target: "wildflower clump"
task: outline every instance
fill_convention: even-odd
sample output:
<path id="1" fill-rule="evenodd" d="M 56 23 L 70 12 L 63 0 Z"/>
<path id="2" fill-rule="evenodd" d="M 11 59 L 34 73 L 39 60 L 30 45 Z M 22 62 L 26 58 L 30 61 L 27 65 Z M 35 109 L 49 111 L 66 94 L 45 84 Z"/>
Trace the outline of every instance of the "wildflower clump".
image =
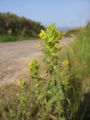
<path id="1" fill-rule="evenodd" d="M 62 48 L 62 47 L 59 43 L 60 38 L 61 40 L 61 34 L 59 30 L 53 25 L 49 25 L 47 29 L 45 30 L 47 31 L 42 31 L 41 29 L 41 32 L 39 36 L 40 36 L 40 38 L 44 40 L 43 51 L 45 56 L 44 57 L 44 58 L 47 63 L 47 67 L 48 67 L 47 71 L 52 73 L 53 71 L 54 73 L 54 68 L 55 70 L 57 63 L 58 65 L 58 55 Z M 42 35 L 43 33 L 43 37 Z"/>
<path id="2" fill-rule="evenodd" d="M 31 76 L 34 81 L 33 95 L 36 101 L 37 101 L 35 105 L 38 107 L 37 114 L 34 115 L 36 115 L 36 119 L 49 120 L 49 119 L 54 120 L 69 120 L 73 119 L 76 113 L 78 107 L 78 103 L 76 106 L 77 97 L 79 98 L 77 83 L 74 78 L 71 72 L 70 65 L 70 61 L 68 57 L 63 60 L 61 58 L 60 54 L 62 50 L 63 46 L 60 44 L 61 34 L 59 30 L 54 26 L 56 25 L 49 25 L 46 30 L 41 30 L 39 36 L 43 41 L 42 40 L 43 44 L 42 50 L 44 55 L 44 64 L 45 68 L 43 72 L 45 73 L 46 77 L 44 78 L 43 79 L 40 75 L 40 64 L 35 60 L 32 61 L 29 65 L 29 69 Z M 34 106 L 33 106 L 34 108 L 36 107 Z"/>

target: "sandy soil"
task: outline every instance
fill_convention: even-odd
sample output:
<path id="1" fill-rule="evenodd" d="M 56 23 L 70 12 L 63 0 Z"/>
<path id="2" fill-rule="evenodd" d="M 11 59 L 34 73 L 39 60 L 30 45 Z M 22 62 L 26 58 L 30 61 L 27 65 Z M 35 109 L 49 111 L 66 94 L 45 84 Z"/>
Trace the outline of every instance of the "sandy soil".
<path id="1" fill-rule="evenodd" d="M 0 85 L 5 83 L 9 83 L 14 81 L 18 81 L 16 80 L 23 78 L 23 76 L 26 72 L 27 70 L 27 66 L 30 60 L 35 59 L 39 60 L 40 58 L 41 60 L 42 54 L 40 48 L 37 46 L 39 45 L 41 41 L 39 40 L 28 40 L 24 41 L 12 42 L 4 43 L 0 43 Z M 69 42 L 73 40 L 73 38 L 62 38 L 64 39 L 60 42 L 63 44 L 67 44 Z"/>

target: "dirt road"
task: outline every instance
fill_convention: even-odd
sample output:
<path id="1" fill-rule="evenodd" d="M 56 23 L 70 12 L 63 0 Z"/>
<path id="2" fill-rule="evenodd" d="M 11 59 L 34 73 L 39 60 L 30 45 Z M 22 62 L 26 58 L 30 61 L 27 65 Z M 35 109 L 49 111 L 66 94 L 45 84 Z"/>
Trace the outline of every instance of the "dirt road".
<path id="1" fill-rule="evenodd" d="M 28 62 L 32 59 L 40 59 L 42 55 L 41 56 L 41 51 L 39 47 L 38 49 L 38 46 L 41 41 L 39 40 L 29 40 L 31 41 L 27 40 L 29 41 L 24 41 L 12 42 L 4 43 L 0 43 L 0 84 L 5 83 L 5 82 L 9 83 L 9 81 L 11 81 L 19 79 L 17 76 L 22 76 L 25 72 L 27 70 L 27 66 Z M 66 43 L 73 40 L 73 38 L 64 38 L 62 41 L 63 44 L 67 44 Z"/>

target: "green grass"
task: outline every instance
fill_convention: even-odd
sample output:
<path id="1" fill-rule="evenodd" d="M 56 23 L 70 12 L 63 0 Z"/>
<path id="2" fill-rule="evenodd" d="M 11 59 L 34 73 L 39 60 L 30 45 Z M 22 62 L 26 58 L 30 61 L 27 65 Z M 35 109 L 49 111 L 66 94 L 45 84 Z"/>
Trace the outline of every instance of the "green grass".
<path id="1" fill-rule="evenodd" d="M 70 44 L 67 49 L 67 51 L 68 51 L 70 55 L 70 59 L 72 64 L 72 70 L 75 74 L 77 76 L 83 81 L 84 87 L 85 88 L 84 91 L 84 93 L 86 89 L 86 92 L 89 87 L 90 89 L 90 25 L 89 27 L 82 30 L 81 31 L 78 35 L 76 39 L 71 43 Z"/>
<path id="2" fill-rule="evenodd" d="M 85 118 L 90 119 L 89 114 L 90 116 L 90 102 L 89 104 L 90 96 L 90 24 L 88 24 L 88 26 L 80 31 L 76 36 L 77 36 L 75 40 L 68 45 L 67 45 L 65 49 L 66 49 L 63 53 L 62 55 L 64 58 L 65 54 L 69 53 L 70 60 L 71 64 L 71 70 L 74 75 L 80 81 L 82 90 L 81 93 L 82 91 L 81 96 L 81 102 L 82 100 L 79 110 L 79 118 L 77 119 L 81 120 L 85 120 L 87 119 Z"/>
<path id="3" fill-rule="evenodd" d="M 29 40 L 37 38 L 37 37 L 26 36 L 20 35 L 0 35 L 0 42 L 7 42 L 16 41 L 25 40 Z"/>

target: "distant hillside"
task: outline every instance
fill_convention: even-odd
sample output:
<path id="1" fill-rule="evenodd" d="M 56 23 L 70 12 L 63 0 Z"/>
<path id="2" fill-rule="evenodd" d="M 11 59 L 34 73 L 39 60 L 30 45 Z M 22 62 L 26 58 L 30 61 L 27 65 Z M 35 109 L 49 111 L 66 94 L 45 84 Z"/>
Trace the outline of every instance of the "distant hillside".
<path id="1" fill-rule="evenodd" d="M 42 28 L 43 30 L 44 28 L 45 27 L 41 25 L 41 23 L 28 19 L 24 17 L 20 17 L 14 14 L 12 14 L 8 12 L 9 13 L 0 13 L 0 35 L 6 34 L 13 35 L 24 35 L 33 36 L 37 36 Z"/>
<path id="2" fill-rule="evenodd" d="M 83 29 L 86 30 L 84 29 L 90 28 L 90 21 L 85 25 L 87 26 L 83 26 L 79 27 L 81 26 L 77 27 L 59 27 L 63 34 L 63 35 L 67 37 L 76 35 L 80 33 Z"/>
<path id="3" fill-rule="evenodd" d="M 60 30 L 65 32 L 72 29 L 72 27 L 59 27 Z"/>

